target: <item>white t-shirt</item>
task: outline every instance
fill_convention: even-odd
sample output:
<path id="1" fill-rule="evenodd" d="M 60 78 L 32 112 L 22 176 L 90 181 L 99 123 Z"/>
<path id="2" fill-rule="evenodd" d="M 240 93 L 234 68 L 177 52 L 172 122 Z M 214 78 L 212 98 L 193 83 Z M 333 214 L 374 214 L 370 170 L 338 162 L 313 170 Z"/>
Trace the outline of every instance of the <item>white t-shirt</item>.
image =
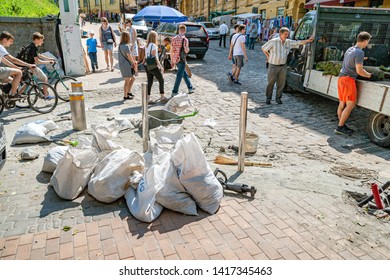
<path id="1" fill-rule="evenodd" d="M 156 56 L 158 56 L 157 48 L 155 44 L 154 43 L 150 43 L 145 49 L 145 53 L 146 57 L 152 56 L 152 51 L 156 51 Z"/>
<path id="2" fill-rule="evenodd" d="M 244 55 L 244 52 L 242 48 L 242 43 L 244 43 L 245 45 L 246 39 L 245 35 L 238 33 L 239 34 L 235 34 L 232 39 L 232 44 L 234 44 L 233 51 L 233 56 L 240 55 Z"/>
<path id="3" fill-rule="evenodd" d="M 3 57 L 7 55 L 9 55 L 9 54 L 3 45 L 0 44 L 0 62 L 1 62 Z"/>

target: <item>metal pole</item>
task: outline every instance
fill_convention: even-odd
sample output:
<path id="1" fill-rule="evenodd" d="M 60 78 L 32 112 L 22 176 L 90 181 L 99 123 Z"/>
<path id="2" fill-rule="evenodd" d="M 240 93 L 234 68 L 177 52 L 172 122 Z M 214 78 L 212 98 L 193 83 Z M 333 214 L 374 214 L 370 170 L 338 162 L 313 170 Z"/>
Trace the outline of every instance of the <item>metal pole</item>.
<path id="1" fill-rule="evenodd" d="M 239 140 L 238 161 L 238 169 L 239 173 L 244 171 L 245 161 L 245 150 L 246 134 L 247 116 L 248 94 L 248 92 L 242 92 L 241 95 L 241 104 L 240 113 L 239 134 Z"/>
<path id="2" fill-rule="evenodd" d="M 148 150 L 149 132 L 149 128 L 148 111 L 147 92 L 147 83 L 143 82 L 141 86 L 142 90 L 142 127 L 143 147 L 143 152 L 145 152 Z"/>

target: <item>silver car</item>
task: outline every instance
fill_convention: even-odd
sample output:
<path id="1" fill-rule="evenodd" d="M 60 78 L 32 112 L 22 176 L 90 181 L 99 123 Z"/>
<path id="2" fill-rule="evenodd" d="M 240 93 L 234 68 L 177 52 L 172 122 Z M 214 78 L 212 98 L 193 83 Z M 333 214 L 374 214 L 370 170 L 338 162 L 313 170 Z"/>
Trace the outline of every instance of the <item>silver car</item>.
<path id="1" fill-rule="evenodd" d="M 5 162 L 6 158 L 6 139 L 5 130 L 3 125 L 0 121 L 0 169 L 1 169 Z"/>
<path id="2" fill-rule="evenodd" d="M 208 34 L 210 40 L 211 39 L 219 39 L 219 28 L 215 26 L 212 22 L 199 22 L 206 30 Z"/>

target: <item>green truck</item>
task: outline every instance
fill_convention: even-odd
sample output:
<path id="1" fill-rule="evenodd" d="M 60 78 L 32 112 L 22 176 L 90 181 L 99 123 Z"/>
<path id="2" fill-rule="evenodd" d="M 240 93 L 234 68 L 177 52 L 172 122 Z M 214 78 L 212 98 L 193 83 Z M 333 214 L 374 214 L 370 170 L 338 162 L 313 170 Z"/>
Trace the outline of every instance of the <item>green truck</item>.
<path id="1" fill-rule="evenodd" d="M 316 10 L 308 12 L 302 19 L 291 38 L 295 40 L 304 40 L 314 35 L 315 39 L 313 43 L 305 45 L 291 51 L 288 61 L 288 70 L 286 88 L 306 92 L 319 94 L 332 99 L 338 100 L 337 83 L 339 77 L 331 74 L 326 75 L 321 71 L 315 69 L 318 63 L 325 61 L 342 61 L 343 53 L 356 43 L 357 34 L 365 30 L 373 36 L 368 47 L 364 49 L 366 60 L 363 66 L 370 66 L 375 70 L 382 66 L 389 68 L 390 64 L 390 9 L 341 7 L 318 6 Z M 358 100 L 357 105 L 372 111 L 368 121 L 367 130 L 370 139 L 379 146 L 386 147 L 390 146 L 390 80 L 387 72 L 384 80 L 378 81 L 357 80 L 358 94 Z"/>

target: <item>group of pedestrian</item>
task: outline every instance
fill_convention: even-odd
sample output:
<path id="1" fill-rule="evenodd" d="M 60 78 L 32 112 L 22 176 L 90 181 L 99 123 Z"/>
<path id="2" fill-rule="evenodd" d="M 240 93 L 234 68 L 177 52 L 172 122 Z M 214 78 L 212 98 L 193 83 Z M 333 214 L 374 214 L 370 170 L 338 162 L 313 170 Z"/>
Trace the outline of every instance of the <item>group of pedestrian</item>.
<path id="1" fill-rule="evenodd" d="M 363 77 L 370 78 L 372 74 L 363 69 L 364 54 L 363 50 L 368 44 L 372 35 L 366 32 L 360 32 L 357 37 L 357 41 L 356 45 L 348 49 L 345 54 L 338 82 L 338 87 L 339 105 L 337 111 L 339 122 L 337 127 L 334 132 L 338 134 L 351 135 L 354 131 L 346 126 L 345 123 L 356 104 L 357 95 L 356 80 L 358 75 Z M 286 27 L 282 27 L 277 34 L 277 29 L 274 29 L 268 41 L 261 48 L 266 57 L 268 72 L 268 83 L 266 89 L 266 104 L 270 106 L 272 98 L 274 86 L 276 83 L 276 103 L 282 104 L 282 96 L 285 85 L 287 74 L 287 58 L 291 50 L 305 44 L 313 42 L 314 38 L 313 36 L 306 40 L 300 40 L 300 41 L 288 39 L 290 30 Z M 230 47 L 228 59 L 233 61 L 232 71 L 228 73 L 228 81 L 241 86 L 239 79 L 242 67 L 248 60 L 246 52 L 246 47 L 253 48 L 253 39 L 258 31 L 256 26 L 251 25 L 251 29 L 248 34 L 248 25 L 243 24 L 234 26 L 234 32 L 230 39 Z M 248 35 L 251 42 L 247 44 Z"/>

